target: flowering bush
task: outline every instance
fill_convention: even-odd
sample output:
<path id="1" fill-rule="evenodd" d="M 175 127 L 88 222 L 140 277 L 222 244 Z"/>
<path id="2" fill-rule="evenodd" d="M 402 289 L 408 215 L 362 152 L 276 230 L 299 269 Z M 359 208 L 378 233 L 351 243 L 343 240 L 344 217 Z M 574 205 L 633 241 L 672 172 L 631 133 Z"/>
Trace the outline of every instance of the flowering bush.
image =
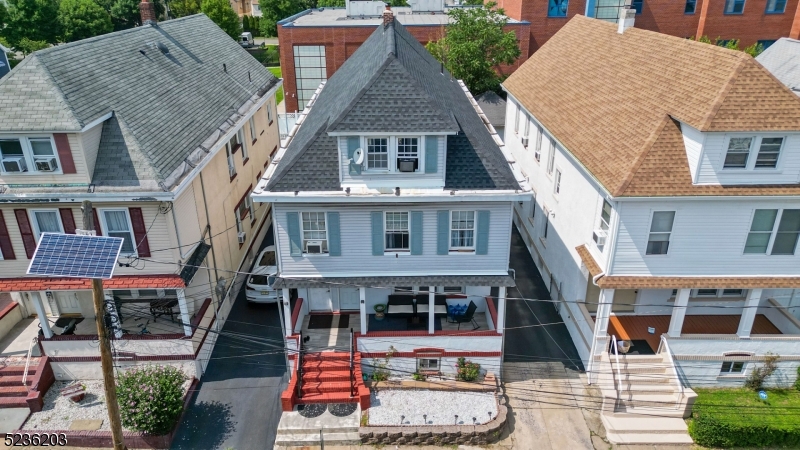
<path id="1" fill-rule="evenodd" d="M 183 391 L 182 386 L 186 379 L 183 372 L 173 366 L 144 366 L 126 371 L 117 379 L 117 392 L 122 424 L 128 428 L 156 435 L 161 435 L 169 433 L 182 412 L 183 406 Z"/>
<path id="2" fill-rule="evenodd" d="M 457 379 L 463 381 L 471 382 L 477 380 L 480 372 L 480 364 L 465 360 L 466 359 L 460 356 L 456 365 L 457 373 Z"/>

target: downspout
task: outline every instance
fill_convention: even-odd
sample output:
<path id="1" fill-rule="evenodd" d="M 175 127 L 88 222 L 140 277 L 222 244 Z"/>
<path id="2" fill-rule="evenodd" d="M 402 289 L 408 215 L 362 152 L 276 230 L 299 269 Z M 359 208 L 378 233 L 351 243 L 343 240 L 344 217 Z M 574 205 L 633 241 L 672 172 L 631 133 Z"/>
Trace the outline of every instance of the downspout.
<path id="1" fill-rule="evenodd" d="M 202 172 L 199 173 L 199 178 L 201 185 L 201 191 L 203 199 L 205 214 L 207 221 L 207 225 L 204 232 L 204 237 L 207 232 L 208 234 L 210 247 L 214 269 L 214 282 L 210 289 L 212 298 L 217 298 L 217 302 L 214 306 L 214 323 L 215 331 L 217 334 L 217 339 L 219 335 L 219 321 L 218 312 L 221 303 L 218 297 L 216 290 L 217 283 L 219 282 L 219 278 L 213 242 L 213 236 L 211 232 L 210 219 L 204 186 L 204 182 Z M 210 270 L 208 268 L 209 276 L 211 275 Z"/>

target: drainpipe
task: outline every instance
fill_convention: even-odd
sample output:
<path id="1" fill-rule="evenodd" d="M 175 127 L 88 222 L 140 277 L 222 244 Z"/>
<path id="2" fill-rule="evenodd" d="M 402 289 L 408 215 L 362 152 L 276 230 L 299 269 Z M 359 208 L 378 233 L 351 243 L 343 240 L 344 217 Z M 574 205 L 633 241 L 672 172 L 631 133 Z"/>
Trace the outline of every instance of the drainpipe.
<path id="1" fill-rule="evenodd" d="M 204 234 L 208 233 L 213 266 L 214 266 L 214 281 L 213 286 L 210 287 L 212 298 L 217 298 L 216 285 L 219 281 L 219 277 L 217 268 L 217 264 L 215 256 L 215 251 L 213 243 L 213 236 L 211 232 L 210 217 L 205 193 L 203 176 L 201 170 L 199 177 L 203 202 L 207 224 Z M 214 327 L 217 334 L 215 342 L 219 335 L 219 323 L 218 310 L 221 304 L 218 297 L 217 301 L 214 305 Z M 210 277 L 211 273 L 210 269 L 207 269 Z"/>
<path id="2" fill-rule="evenodd" d="M 593 375 L 594 363 L 594 354 L 596 350 L 596 333 L 593 328 L 592 341 L 592 345 L 591 345 L 589 358 L 587 370 L 588 374 L 588 383 L 589 385 L 593 384 L 592 379 Z M 594 285 L 599 287 L 597 284 L 597 280 L 605 275 L 605 272 L 602 272 L 592 278 L 592 282 Z M 597 322 L 595 320 L 595 327 L 597 326 Z M 598 307 L 599 310 L 599 304 Z"/>

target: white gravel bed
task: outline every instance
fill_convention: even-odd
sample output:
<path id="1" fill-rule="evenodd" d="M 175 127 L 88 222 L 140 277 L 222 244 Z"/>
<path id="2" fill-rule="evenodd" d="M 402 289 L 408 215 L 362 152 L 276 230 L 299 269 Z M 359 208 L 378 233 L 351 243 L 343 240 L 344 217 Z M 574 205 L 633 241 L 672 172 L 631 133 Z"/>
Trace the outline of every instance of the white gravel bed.
<path id="1" fill-rule="evenodd" d="M 453 425 L 457 424 L 462 425 L 483 424 L 490 420 L 489 411 L 493 419 L 497 414 L 497 404 L 493 393 L 479 392 L 424 390 L 382 390 L 371 394 L 371 405 L 369 409 L 368 419 L 369 425 Z M 458 418 L 456 423 L 456 414 Z"/>

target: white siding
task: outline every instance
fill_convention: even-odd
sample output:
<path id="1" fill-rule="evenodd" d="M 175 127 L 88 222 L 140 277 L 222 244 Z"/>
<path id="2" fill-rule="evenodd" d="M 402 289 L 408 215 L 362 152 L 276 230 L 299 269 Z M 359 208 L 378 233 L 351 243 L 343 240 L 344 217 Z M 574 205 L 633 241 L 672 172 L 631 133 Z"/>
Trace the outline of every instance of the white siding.
<path id="1" fill-rule="evenodd" d="M 681 123 L 681 128 L 691 175 L 693 181 L 697 179 L 697 172 L 703 148 L 703 143 L 704 137 L 702 132 L 684 123 Z"/>
<path id="2" fill-rule="evenodd" d="M 413 173 L 392 172 L 388 173 L 371 173 L 365 170 L 359 175 L 352 176 L 349 172 L 348 143 L 346 135 L 338 138 L 339 143 L 341 171 L 343 183 L 374 185 L 383 185 L 388 183 L 392 186 L 409 187 L 415 186 L 414 181 L 425 180 L 427 186 L 444 187 L 444 179 L 446 155 L 446 136 L 433 136 L 438 142 L 438 161 L 436 173 L 424 173 L 425 150 L 426 146 L 425 140 L 430 137 L 421 135 L 419 141 L 420 171 Z M 362 137 L 362 148 L 367 149 L 364 145 Z M 392 153 L 390 149 L 390 159 Z"/>
<path id="3" fill-rule="evenodd" d="M 787 201 L 743 200 L 676 200 L 632 201 L 624 203 L 620 213 L 619 236 L 614 260 L 610 271 L 610 275 L 713 276 L 800 275 L 800 251 L 792 256 L 781 256 L 742 254 L 751 223 L 754 209 L 800 208 L 800 200 Z M 667 255 L 645 255 L 652 211 L 676 211 L 671 238 Z"/>
<path id="4" fill-rule="evenodd" d="M 94 169 L 99 148 L 99 145 L 102 134 L 103 123 L 101 123 L 81 134 L 81 138 L 84 157 L 86 161 L 87 169 L 90 178 L 92 177 Z"/>
<path id="5" fill-rule="evenodd" d="M 722 169 L 723 164 L 727 150 L 726 144 L 729 136 L 724 133 L 706 133 L 697 182 L 699 184 L 720 184 L 724 185 L 741 184 L 778 184 L 797 183 L 800 179 L 800 135 L 780 134 L 769 134 L 770 137 L 786 136 L 776 169 L 743 170 L 739 169 Z M 754 148 L 750 152 L 749 161 L 753 161 L 756 157 L 758 149 Z M 749 136 L 740 133 L 735 136 Z"/>
<path id="6" fill-rule="evenodd" d="M 511 206 L 509 202 L 492 203 L 453 203 L 445 205 L 429 204 L 412 204 L 382 207 L 375 205 L 348 205 L 324 206 L 280 204 L 273 204 L 276 226 L 276 238 L 280 253 L 281 271 L 284 276 L 374 276 L 397 275 L 505 274 L 508 267 L 511 215 Z M 342 256 L 312 255 L 307 257 L 291 256 L 287 228 L 287 215 L 288 211 L 336 211 L 340 212 L 341 246 Z M 490 210 L 490 225 L 488 254 L 437 255 L 437 210 Z M 404 255 L 396 257 L 391 255 L 373 256 L 371 244 L 371 211 L 423 211 L 423 255 Z"/>

